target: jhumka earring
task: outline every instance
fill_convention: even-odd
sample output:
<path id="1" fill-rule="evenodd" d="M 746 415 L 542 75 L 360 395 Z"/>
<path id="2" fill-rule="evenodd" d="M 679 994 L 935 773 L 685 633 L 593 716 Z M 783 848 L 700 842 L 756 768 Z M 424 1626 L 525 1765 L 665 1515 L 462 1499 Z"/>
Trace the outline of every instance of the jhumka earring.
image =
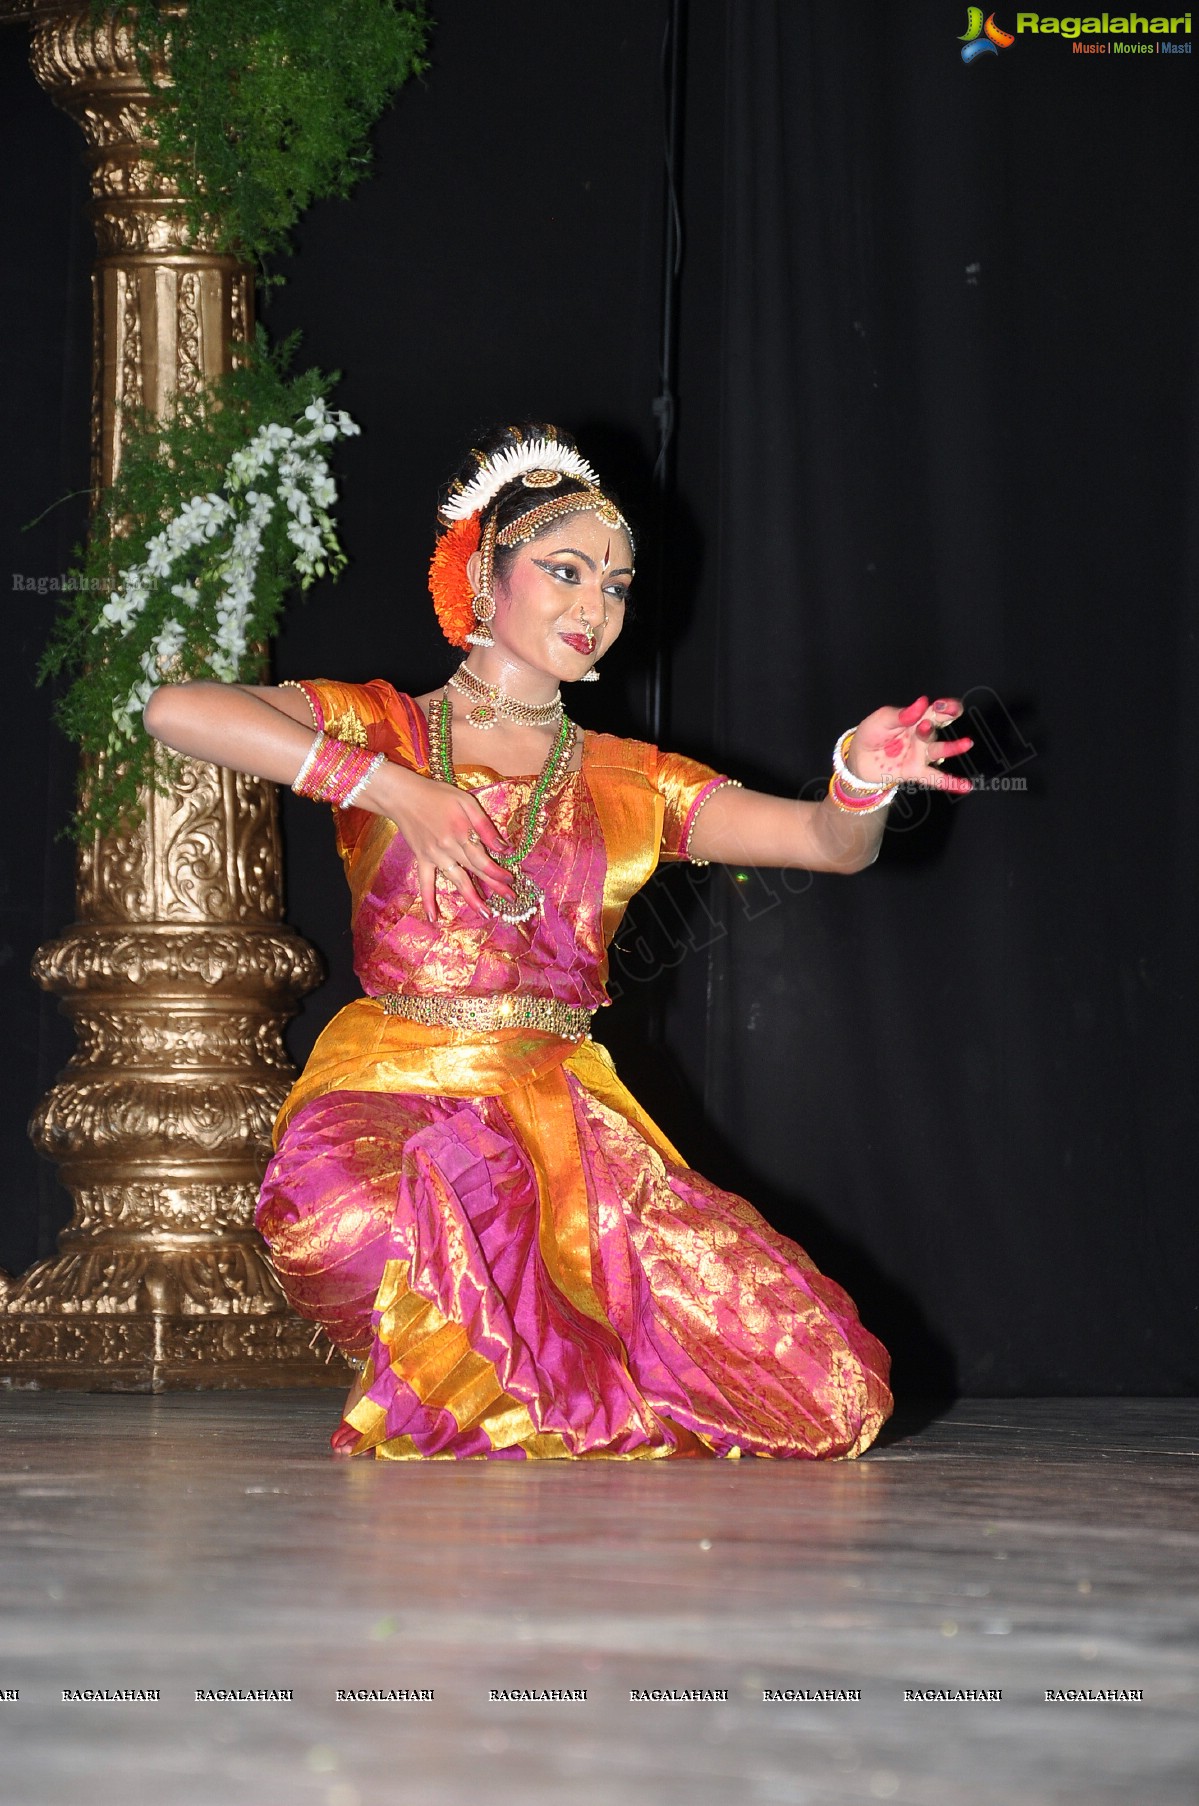
<path id="1" fill-rule="evenodd" d="M 478 647 L 489 647 L 495 645 L 490 625 L 495 613 L 493 588 L 494 554 L 496 534 L 496 522 L 494 514 L 484 527 L 479 546 L 480 568 L 478 587 L 471 600 L 476 626 L 466 637 L 466 644 Z"/>
<path id="2" fill-rule="evenodd" d="M 494 645 L 494 639 L 489 624 L 494 615 L 494 599 L 477 593 L 472 599 L 476 627 L 466 635 L 466 644 L 477 647 L 489 647 Z"/>

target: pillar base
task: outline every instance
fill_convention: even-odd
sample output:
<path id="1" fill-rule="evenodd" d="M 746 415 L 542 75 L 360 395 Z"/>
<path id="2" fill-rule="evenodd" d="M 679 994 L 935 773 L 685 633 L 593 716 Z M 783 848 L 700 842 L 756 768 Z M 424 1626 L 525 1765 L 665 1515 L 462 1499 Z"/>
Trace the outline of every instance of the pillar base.
<path id="1" fill-rule="evenodd" d="M 284 1298 L 263 1253 L 250 1237 L 171 1249 L 98 1246 L 68 1251 L 39 1263 L 19 1279 L 0 1278 L 0 1390 L 72 1389 L 109 1392 L 161 1393 L 170 1390 L 349 1386 L 355 1372 L 321 1332 L 296 1316 Z"/>

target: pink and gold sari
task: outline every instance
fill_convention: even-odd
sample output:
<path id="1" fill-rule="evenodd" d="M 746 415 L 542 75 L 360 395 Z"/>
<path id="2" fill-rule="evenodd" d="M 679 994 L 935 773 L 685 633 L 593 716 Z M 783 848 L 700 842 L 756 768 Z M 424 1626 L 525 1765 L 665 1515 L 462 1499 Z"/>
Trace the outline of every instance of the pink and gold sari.
<path id="1" fill-rule="evenodd" d="M 525 870 L 545 894 L 541 914 L 527 923 L 479 923 L 465 908 L 433 927 L 423 917 L 412 855 L 391 821 L 354 809 L 337 814 L 338 844 L 351 892 L 356 971 L 366 994 L 331 1021 L 281 1111 L 256 1218 L 290 1300 L 361 1367 L 332 1440 L 336 1452 L 391 1459 L 471 1457 L 855 1456 L 869 1446 L 891 1409 L 886 1350 L 862 1327 L 850 1298 L 740 1197 L 718 1189 L 693 1170 L 622 1085 L 603 1046 L 524 1027 L 478 1033 L 385 1014 L 383 994 L 450 996 L 538 995 L 589 1011 L 606 1003 L 607 948 L 630 898 L 662 860 L 679 857 L 695 807 L 717 778 L 710 768 L 639 743 L 587 733 L 581 768 L 561 781 Z M 317 724 L 427 773 L 428 739 L 417 708 L 385 682 L 356 685 L 305 684 Z M 462 766 L 457 773 L 503 830 L 517 817 L 533 781 Z"/>

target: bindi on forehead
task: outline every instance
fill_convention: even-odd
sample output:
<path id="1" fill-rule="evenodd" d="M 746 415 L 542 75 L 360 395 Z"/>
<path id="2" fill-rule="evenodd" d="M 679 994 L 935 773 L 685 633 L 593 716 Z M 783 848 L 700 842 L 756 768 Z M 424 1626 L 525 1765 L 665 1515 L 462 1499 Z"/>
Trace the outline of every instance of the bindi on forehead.
<path id="1" fill-rule="evenodd" d="M 605 572 L 610 568 L 611 562 L 611 540 L 610 536 L 606 544 L 601 565 L 601 571 Z"/>

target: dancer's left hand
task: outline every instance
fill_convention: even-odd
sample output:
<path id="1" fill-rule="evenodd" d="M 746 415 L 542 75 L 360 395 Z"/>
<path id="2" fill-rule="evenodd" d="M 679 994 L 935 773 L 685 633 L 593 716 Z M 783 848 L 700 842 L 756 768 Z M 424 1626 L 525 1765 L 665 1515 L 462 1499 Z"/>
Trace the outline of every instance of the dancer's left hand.
<path id="1" fill-rule="evenodd" d="M 963 711 L 959 700 L 945 697 L 932 702 L 923 695 L 903 709 L 881 707 L 863 720 L 856 729 L 845 760 L 849 768 L 858 777 L 892 783 L 914 783 L 956 794 L 969 793 L 973 787 L 969 779 L 942 771 L 940 761 L 968 751 L 974 744 L 972 738 L 936 739 L 936 729 L 948 727 Z"/>

